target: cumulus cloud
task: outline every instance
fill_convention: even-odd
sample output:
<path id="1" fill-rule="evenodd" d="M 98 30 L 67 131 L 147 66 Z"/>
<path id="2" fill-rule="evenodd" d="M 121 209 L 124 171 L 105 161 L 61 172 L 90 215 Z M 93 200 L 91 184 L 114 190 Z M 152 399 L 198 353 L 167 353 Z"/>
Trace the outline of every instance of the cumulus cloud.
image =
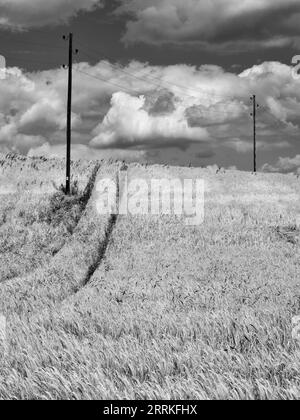
<path id="1" fill-rule="evenodd" d="M 125 67 L 102 61 L 93 66 L 86 63 L 77 64 L 74 68 L 73 112 L 72 118 L 74 150 L 89 156 L 104 155 L 132 156 L 139 159 L 168 160 L 176 161 L 176 154 L 182 161 L 184 155 L 185 162 L 210 158 L 216 153 L 220 155 L 220 150 L 245 155 L 250 154 L 252 149 L 252 128 L 250 95 L 256 92 L 260 107 L 257 121 L 259 150 L 277 153 L 279 149 L 285 150 L 297 141 L 300 110 L 300 80 L 293 80 L 291 68 L 279 63 L 264 63 L 247 70 L 239 75 L 228 72 L 217 66 L 204 66 L 200 67 L 181 65 L 163 67 L 150 65 L 133 61 Z M 5 81 L 0 79 L 0 151 L 12 150 L 27 153 L 64 153 L 66 118 L 67 74 L 63 69 L 56 69 L 28 74 L 16 68 L 7 68 Z"/>
<path id="2" fill-rule="evenodd" d="M 22 30 L 34 27 L 39 27 L 47 25 L 61 23 L 62 21 L 66 21 L 81 11 L 89 11 L 98 6 L 102 5 L 102 0 L 53 0 L 49 1 L 41 0 L 0 0 L 0 28 L 3 28 L 15 30 Z"/>
<path id="3" fill-rule="evenodd" d="M 111 101 L 111 108 L 105 117 L 103 122 L 94 130 L 96 136 L 91 140 L 91 145 L 103 148 L 118 146 L 128 147 L 133 146 L 153 147 L 158 146 L 163 146 L 168 147 L 173 146 L 184 147 L 186 142 L 208 141 L 209 137 L 208 132 L 202 128 L 194 128 L 189 125 L 187 120 L 184 115 L 182 107 L 179 107 L 168 115 L 152 116 L 144 109 L 145 103 L 145 97 L 141 96 L 137 98 L 122 92 L 114 94 Z"/>
<path id="4" fill-rule="evenodd" d="M 300 34 L 299 24 L 300 8 L 300 0 L 200 0 L 119 0 L 121 4 L 116 13 L 130 15 L 123 41 L 128 44 L 140 42 L 157 45 L 168 43 L 187 45 L 195 45 L 205 47 L 212 46 L 216 48 L 237 50 L 253 48 L 281 47 L 295 43 L 299 44 Z"/>
<path id="5" fill-rule="evenodd" d="M 296 156 L 292 158 L 288 157 L 280 157 L 276 163 L 275 165 L 265 164 L 261 169 L 265 172 L 271 172 L 275 173 L 277 172 L 290 173 L 294 172 L 295 173 L 300 174 L 300 155 L 296 155 Z"/>

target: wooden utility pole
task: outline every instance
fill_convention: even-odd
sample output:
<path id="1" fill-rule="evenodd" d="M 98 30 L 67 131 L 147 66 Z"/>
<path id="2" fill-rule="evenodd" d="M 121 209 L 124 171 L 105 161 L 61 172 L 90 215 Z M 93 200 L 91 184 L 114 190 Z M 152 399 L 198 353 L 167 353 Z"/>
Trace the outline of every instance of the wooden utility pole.
<path id="1" fill-rule="evenodd" d="M 251 114 L 251 115 L 253 118 L 253 157 L 254 173 L 258 172 L 257 171 L 257 151 L 256 132 L 256 112 L 259 105 L 257 105 L 256 100 L 256 95 L 253 95 L 251 98 L 253 105 L 253 111 Z"/>
<path id="2" fill-rule="evenodd" d="M 73 56 L 73 35 L 71 32 L 68 37 L 64 36 L 64 39 L 69 41 L 69 48 L 68 71 L 68 90 L 67 113 L 67 124 L 66 143 L 67 141 L 66 148 L 66 194 L 70 196 L 71 188 L 71 125 L 72 103 L 72 78 Z"/>

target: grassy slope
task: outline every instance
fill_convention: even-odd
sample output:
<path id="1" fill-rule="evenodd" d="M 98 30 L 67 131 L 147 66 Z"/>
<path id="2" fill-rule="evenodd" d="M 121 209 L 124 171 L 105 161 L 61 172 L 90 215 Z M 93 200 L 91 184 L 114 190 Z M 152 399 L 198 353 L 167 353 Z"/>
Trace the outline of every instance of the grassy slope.
<path id="1" fill-rule="evenodd" d="M 78 184 L 76 195 L 69 199 L 65 199 L 63 195 L 55 187 L 54 182 L 58 186 L 63 182 L 64 170 L 64 162 L 57 160 L 35 159 L 27 159 L 12 155 L 8 157 L 0 157 L 0 282 L 7 281 L 17 276 L 21 276 L 50 262 L 52 258 L 62 247 L 71 235 L 81 215 L 84 205 L 84 194 L 95 167 L 95 162 L 77 162 L 73 164 L 73 174 Z"/>
<path id="2" fill-rule="evenodd" d="M 15 302 L 11 297 L 5 305 L 6 313 L 11 314 L 9 333 L 9 351 L 0 366 L 0 396 L 11 398 L 202 398 L 300 398 L 300 382 L 298 370 L 300 356 L 298 344 L 291 339 L 291 317 L 300 313 L 299 285 L 300 271 L 298 234 L 294 227 L 299 210 L 299 182 L 296 177 L 276 175 L 253 175 L 234 172 L 216 175 L 206 170 L 196 171 L 151 167 L 146 170 L 132 167 L 129 172 L 131 176 L 155 177 L 175 175 L 183 177 L 198 176 L 205 177 L 207 186 L 205 223 L 198 227 L 186 227 L 181 219 L 166 217 L 119 217 L 104 260 L 87 285 L 55 307 L 49 315 L 48 311 L 33 313 L 31 318 L 14 316 Z M 18 283 L 29 296 L 25 301 L 19 300 L 19 306 L 28 309 L 37 296 L 47 307 L 50 302 L 60 302 L 62 295 L 56 291 L 60 283 L 69 279 L 62 270 L 53 284 L 43 281 L 34 289 Z M 73 254 L 74 263 L 84 264 L 82 251 Z M 64 296 L 71 292 L 71 287 L 63 285 Z M 8 295 L 2 287 L 1 303 Z M 42 305 L 33 303 L 33 309 L 41 309 Z M 58 268 L 64 268 L 62 259 Z"/>
<path id="3" fill-rule="evenodd" d="M 89 270 L 95 263 L 98 257 L 99 243 L 105 240 L 106 231 L 110 217 L 108 216 L 101 218 L 97 213 L 95 205 L 95 189 L 90 199 L 72 236 L 68 238 L 65 244 L 59 252 L 46 264 L 25 276 L 17 277 L 3 284 L 0 289 L 0 311 L 6 316 L 10 315 L 17 316 L 21 315 L 26 316 L 40 310 L 48 310 L 81 287 L 89 275 Z M 108 173 L 115 177 L 118 166 L 114 165 L 108 166 L 103 164 L 99 170 L 97 178 L 108 176 Z"/>

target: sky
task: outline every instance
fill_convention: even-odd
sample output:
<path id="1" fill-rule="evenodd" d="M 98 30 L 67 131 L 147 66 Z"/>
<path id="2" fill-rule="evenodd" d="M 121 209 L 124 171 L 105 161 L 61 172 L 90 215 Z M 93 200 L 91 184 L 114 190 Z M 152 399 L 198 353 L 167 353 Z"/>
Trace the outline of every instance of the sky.
<path id="1" fill-rule="evenodd" d="M 80 50 L 74 56 L 72 124 L 72 158 L 111 158 L 153 163 L 180 165 L 231 167 L 249 171 L 253 169 L 253 122 L 250 115 L 252 104 L 250 97 L 255 94 L 259 105 L 257 112 L 258 169 L 271 172 L 300 172 L 300 82 L 296 66 L 299 60 L 292 63 L 293 57 L 300 55 L 300 0 L 177 0 L 42 0 L 0 0 L 0 93 L 0 153 L 16 152 L 32 156 L 64 156 L 66 134 L 67 70 L 62 67 L 67 61 L 68 44 L 61 36 L 74 33 L 74 49 Z"/>

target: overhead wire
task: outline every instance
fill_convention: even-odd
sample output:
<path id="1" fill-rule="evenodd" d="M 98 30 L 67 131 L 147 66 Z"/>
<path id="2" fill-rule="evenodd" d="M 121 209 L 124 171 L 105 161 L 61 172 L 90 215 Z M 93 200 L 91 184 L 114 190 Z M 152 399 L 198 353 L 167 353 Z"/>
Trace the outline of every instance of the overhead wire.
<path id="1" fill-rule="evenodd" d="M 74 71 L 82 74 L 94 79 L 115 87 L 117 87 L 126 93 L 143 95 L 144 94 L 148 97 L 155 97 L 157 100 L 157 94 L 152 94 L 148 92 L 146 94 L 140 90 L 137 90 L 131 87 L 128 87 L 122 86 L 118 83 L 105 79 L 105 78 L 98 75 L 97 76 L 85 71 L 79 69 L 75 67 L 74 66 Z M 210 117 L 213 118 L 217 116 L 219 117 L 230 118 L 230 116 L 228 113 L 202 108 L 201 110 L 203 114 L 203 115 L 200 116 L 203 118 L 209 118 L 208 113 L 212 112 L 214 114 Z"/>
<path id="2" fill-rule="evenodd" d="M 157 83 L 147 79 L 148 78 L 143 78 L 129 72 L 123 69 L 116 65 L 109 62 L 103 62 L 105 63 L 109 66 L 116 69 L 117 70 L 121 73 L 126 74 L 126 75 L 144 83 L 154 86 L 160 89 L 168 89 L 167 87 L 162 84 L 157 84 Z M 186 93 L 180 93 L 184 96 L 194 99 L 200 99 L 196 97 Z M 92 57 L 88 54 L 84 52 L 83 51 L 83 55 L 85 55 L 89 58 L 91 58 Z"/>
<path id="3" fill-rule="evenodd" d="M 156 81 L 160 82 L 160 87 L 167 89 L 162 83 L 168 84 L 169 86 L 184 90 L 186 95 L 196 99 L 196 97 L 188 94 L 187 92 L 192 90 L 201 93 L 202 96 L 205 95 L 210 98 L 215 97 L 213 98 L 224 99 L 224 97 L 232 99 L 233 95 L 227 95 L 223 94 L 218 95 L 211 92 L 207 92 L 203 89 L 195 87 L 192 88 L 185 86 L 160 78 L 156 77 L 152 75 L 148 75 L 142 78 L 130 72 L 125 70 L 119 66 L 115 64 L 111 63 L 110 58 L 101 50 L 92 52 L 91 48 L 83 45 L 81 41 L 77 43 L 83 47 L 84 49 L 89 51 L 90 53 L 83 52 L 83 54 L 91 59 L 95 60 L 99 60 L 99 54 L 108 61 L 108 65 L 116 69 L 120 72 L 137 79 L 142 81 L 157 85 Z"/>
<path id="4" fill-rule="evenodd" d="M 114 64 L 109 61 L 105 61 L 104 63 L 122 73 L 132 78 L 157 88 L 158 89 L 169 89 L 166 85 L 179 90 L 180 95 L 193 99 L 197 101 L 202 98 L 191 95 L 186 92 L 193 90 L 198 92 L 210 98 L 216 98 L 223 99 L 227 98 L 227 95 L 217 95 L 214 93 L 209 93 L 201 89 L 187 87 L 152 75 L 140 76 L 126 70 L 119 65 Z M 142 92 L 143 90 L 128 86 L 126 87 L 114 81 L 108 80 L 100 75 L 94 75 L 88 72 L 82 70 L 74 66 L 75 71 L 102 82 L 118 88 L 125 92 L 137 94 L 141 95 L 144 94 L 148 97 L 157 97 L 157 93 Z M 47 50 L 64 50 L 64 46 L 56 46 L 48 45 L 42 42 L 14 40 L 14 44 L 31 45 L 47 48 Z M 202 118 L 208 118 L 216 116 L 226 118 L 230 118 L 227 112 L 218 111 L 203 107 L 202 107 L 201 112 L 206 115 L 201 115 Z M 92 51 L 90 47 L 84 45 L 80 40 L 76 42 L 84 49 L 79 52 L 92 60 L 98 60 L 99 56 L 95 56 L 100 52 Z M 30 63 L 41 63 L 47 65 L 57 66 L 57 61 L 36 59 L 32 57 L 27 57 L 26 61 Z M 287 123 L 278 119 L 265 108 L 264 110 L 272 119 L 278 123 L 287 124 Z M 102 52 L 101 53 L 106 60 L 111 60 Z M 230 99 L 234 99 L 233 95 L 230 95 Z M 211 112 L 214 115 L 207 115 Z"/>
<path id="5" fill-rule="evenodd" d="M 165 84 L 178 90 L 180 95 L 194 100 L 199 101 L 200 97 L 190 95 L 187 92 L 192 90 L 192 88 L 187 87 L 153 76 L 141 77 L 128 71 L 121 67 L 108 61 L 106 64 L 111 67 L 114 68 L 119 72 L 125 74 L 130 77 L 152 86 L 158 89 L 170 89 Z M 93 78 L 116 87 L 124 91 L 137 94 L 144 94 L 141 90 L 130 87 L 121 86 L 120 84 L 108 80 L 100 76 L 96 76 L 78 69 L 75 70 Z M 24 45 L 32 45 L 47 48 L 47 51 L 52 50 L 63 50 L 64 46 L 52 46 L 39 42 L 15 40 L 15 42 Z M 36 63 L 40 64 L 41 62 L 45 65 L 57 66 L 57 62 L 52 62 L 52 60 L 38 59 L 31 57 L 27 57 L 26 61 L 30 63 Z M 200 92 L 202 96 L 205 95 L 209 97 L 224 99 L 221 95 L 210 94 L 202 90 L 195 88 L 194 90 Z M 83 50 L 81 53 L 90 59 L 94 60 L 99 58 Z M 218 115 L 220 117 L 228 117 L 228 113 L 214 110 L 214 115 Z M 92 50 L 90 48 L 85 46 L 80 42 L 76 42 L 84 49 Z M 147 91 L 147 97 L 157 97 L 157 94 L 151 94 Z M 211 110 L 203 108 L 202 112 L 211 112 Z M 105 58 L 109 60 L 108 57 L 103 57 Z"/>

